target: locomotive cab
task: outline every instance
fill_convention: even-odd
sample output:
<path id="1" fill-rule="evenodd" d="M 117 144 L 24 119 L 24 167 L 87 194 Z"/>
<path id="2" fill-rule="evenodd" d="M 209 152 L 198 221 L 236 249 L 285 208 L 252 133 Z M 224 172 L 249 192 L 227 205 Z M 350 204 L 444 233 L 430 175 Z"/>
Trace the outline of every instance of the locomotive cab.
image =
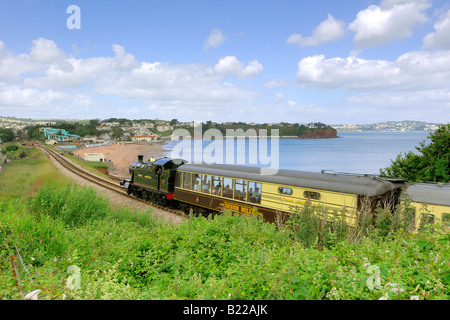
<path id="1" fill-rule="evenodd" d="M 131 194 L 139 198 L 163 205 L 166 205 L 168 201 L 172 199 L 174 189 L 176 170 L 185 161 L 178 159 L 173 159 L 165 157 L 156 160 L 152 160 L 144 163 L 140 155 L 137 160 L 130 165 L 129 170 L 131 175 L 130 179 L 123 180 L 122 186 L 127 189 L 128 194 Z"/>

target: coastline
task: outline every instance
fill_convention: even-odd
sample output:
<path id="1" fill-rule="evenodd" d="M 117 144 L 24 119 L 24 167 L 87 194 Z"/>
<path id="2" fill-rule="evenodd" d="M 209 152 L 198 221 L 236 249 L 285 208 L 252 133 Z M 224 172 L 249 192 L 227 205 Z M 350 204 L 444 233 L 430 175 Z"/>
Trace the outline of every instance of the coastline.
<path id="1" fill-rule="evenodd" d="M 137 143 L 117 144 L 103 147 L 87 148 L 83 148 L 76 150 L 73 152 L 76 157 L 83 160 L 86 153 L 103 153 L 106 160 L 110 161 L 108 170 L 110 175 L 119 178 L 129 178 L 128 168 L 130 164 L 138 159 L 138 155 L 144 155 L 144 161 L 148 161 L 152 156 L 158 159 L 166 156 L 172 151 L 163 149 L 162 146 L 166 142 L 158 143 Z"/>

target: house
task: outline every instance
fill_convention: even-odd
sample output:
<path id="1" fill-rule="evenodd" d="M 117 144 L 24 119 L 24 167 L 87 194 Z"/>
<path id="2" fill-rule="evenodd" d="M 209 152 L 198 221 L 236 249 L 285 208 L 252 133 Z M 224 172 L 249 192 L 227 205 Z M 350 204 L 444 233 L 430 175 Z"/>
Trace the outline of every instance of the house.
<path id="1" fill-rule="evenodd" d="M 105 157 L 104 157 L 103 153 L 85 153 L 84 156 L 84 160 L 87 161 L 92 161 L 103 162 L 105 161 Z"/>
<path id="2" fill-rule="evenodd" d="M 172 130 L 173 130 L 173 127 L 169 125 L 157 125 L 156 130 L 156 131 L 161 132 Z"/>
<path id="3" fill-rule="evenodd" d="M 102 140 L 111 140 L 111 135 L 107 133 L 102 133 L 98 138 Z"/>
<path id="4" fill-rule="evenodd" d="M 97 137 L 93 135 L 88 135 L 84 136 L 84 137 L 80 139 L 83 142 L 96 141 Z"/>
<path id="5" fill-rule="evenodd" d="M 149 142 L 154 141 L 159 137 L 156 135 L 152 135 L 144 134 L 142 135 L 134 136 L 130 139 L 135 142 L 144 142 L 142 141 Z"/>
<path id="6" fill-rule="evenodd" d="M 49 139 L 45 141 L 45 144 L 50 145 L 54 145 L 58 143 L 59 142 L 54 139 Z"/>

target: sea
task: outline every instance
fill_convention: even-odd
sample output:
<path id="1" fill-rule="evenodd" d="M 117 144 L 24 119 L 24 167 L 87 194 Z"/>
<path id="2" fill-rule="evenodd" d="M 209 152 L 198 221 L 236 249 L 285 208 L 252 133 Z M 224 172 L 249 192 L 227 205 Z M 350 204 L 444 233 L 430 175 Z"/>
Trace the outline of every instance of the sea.
<path id="1" fill-rule="evenodd" d="M 176 158 L 181 158 L 192 163 L 216 163 L 235 164 L 315 172 L 326 170 L 349 173 L 362 174 L 380 174 L 380 169 L 390 166 L 392 161 L 399 155 L 411 151 L 418 154 L 417 148 L 422 142 L 426 144 L 430 143 L 429 136 L 430 132 L 338 132 L 338 138 L 322 139 L 223 139 L 210 141 L 196 140 L 170 141 L 162 147 L 167 151 L 167 157 Z"/>

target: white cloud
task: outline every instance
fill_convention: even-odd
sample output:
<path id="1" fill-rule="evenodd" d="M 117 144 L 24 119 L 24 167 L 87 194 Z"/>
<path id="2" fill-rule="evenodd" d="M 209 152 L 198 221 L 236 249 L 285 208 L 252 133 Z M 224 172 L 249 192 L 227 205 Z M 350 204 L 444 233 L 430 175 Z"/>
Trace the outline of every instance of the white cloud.
<path id="1" fill-rule="evenodd" d="M 264 87 L 267 89 L 273 89 L 278 88 L 284 86 L 288 86 L 289 84 L 289 82 L 283 79 L 278 80 L 280 81 L 272 80 L 268 80 L 264 82 Z"/>
<path id="2" fill-rule="evenodd" d="M 366 9 L 358 12 L 356 19 L 348 25 L 348 29 L 355 32 L 353 40 L 359 48 L 366 48 L 384 45 L 391 42 L 404 39 L 410 37 L 415 26 L 424 22 L 427 20 L 425 12 L 431 5 L 428 0 L 385 0 L 381 2 L 380 6 L 372 5 Z"/>
<path id="3" fill-rule="evenodd" d="M 355 107 L 361 115 L 365 110 L 369 109 L 373 110 L 373 115 L 379 119 L 391 119 L 395 115 L 399 120 L 410 119 L 420 119 L 423 121 L 429 121 L 433 122 L 440 121 L 448 121 L 446 115 L 450 114 L 450 92 L 447 90 L 424 90 L 415 92 L 407 91 L 391 92 L 363 93 L 345 98 L 347 107 Z"/>
<path id="4" fill-rule="evenodd" d="M 416 51 L 403 54 L 393 61 L 385 60 L 372 60 L 359 58 L 352 56 L 345 58 L 327 58 L 322 55 L 307 57 L 299 61 L 297 78 L 298 84 L 302 87 L 315 87 L 325 91 L 333 89 L 337 96 L 342 97 L 342 101 L 336 100 L 334 104 L 336 110 L 342 110 L 335 116 L 347 121 L 352 117 L 379 119 L 392 119 L 396 117 L 400 120 L 405 117 L 427 121 L 439 121 L 435 119 L 445 119 L 450 112 L 450 90 L 448 86 L 450 79 L 450 51 L 439 51 L 435 52 L 423 51 Z M 333 113 L 333 107 L 327 107 L 330 118 Z"/>
<path id="5" fill-rule="evenodd" d="M 134 55 L 126 53 L 125 48 L 119 45 L 115 44 L 113 44 L 113 50 L 115 53 L 114 63 L 114 67 L 117 69 L 124 70 L 128 70 L 139 66 L 138 62 L 135 59 Z"/>
<path id="6" fill-rule="evenodd" d="M 435 88 L 446 88 L 450 80 L 450 51 L 432 52 L 418 51 L 403 54 L 396 61 L 378 60 L 368 60 L 355 57 L 326 59 L 323 55 L 312 56 L 300 60 L 298 66 L 297 81 L 304 86 L 315 86 L 325 89 L 370 90 L 423 90 Z"/>
<path id="7" fill-rule="evenodd" d="M 15 107 L 20 106 L 37 107 L 43 107 L 48 106 L 61 101 L 68 97 L 66 93 L 50 90 L 42 91 L 37 89 L 31 88 L 22 88 L 16 85 L 8 86 L 3 83 L 0 87 L 0 106 L 4 106 Z"/>
<path id="8" fill-rule="evenodd" d="M 38 88 L 51 89 L 49 88 L 62 89 L 81 87 L 101 77 L 107 76 L 109 71 L 113 70 L 113 65 L 114 59 L 100 57 L 98 58 L 80 59 L 70 58 L 58 63 L 55 63 L 48 67 L 43 76 L 25 78 L 24 82 L 24 86 Z"/>
<path id="9" fill-rule="evenodd" d="M 290 35 L 286 42 L 288 44 L 295 44 L 301 47 L 305 47 L 321 45 L 331 41 L 333 41 L 343 37 L 345 34 L 345 23 L 342 21 L 335 20 L 331 14 L 328 14 L 328 18 L 324 21 L 319 24 L 314 30 L 312 36 L 308 37 L 304 37 L 300 34 L 294 34 Z"/>
<path id="10" fill-rule="evenodd" d="M 58 47 L 54 41 L 42 38 L 37 39 L 33 41 L 33 45 L 30 52 L 30 56 L 32 60 L 38 63 L 45 64 L 50 64 L 56 62 L 65 58 L 65 53 L 60 49 Z"/>
<path id="11" fill-rule="evenodd" d="M 9 52 L 5 47 L 4 43 L 0 40 L 0 81 L 18 81 L 21 74 L 24 74 L 32 72 L 36 72 L 43 66 L 32 61 L 28 54 L 21 54 L 16 56 Z"/>
<path id="12" fill-rule="evenodd" d="M 228 75 L 232 75 L 241 78 L 245 78 L 252 77 L 262 72 L 263 67 L 257 60 L 250 61 L 248 65 L 246 66 L 242 63 L 234 56 L 227 56 L 221 59 L 220 59 L 218 63 L 214 66 L 214 71 L 220 74 Z"/>
<path id="13" fill-rule="evenodd" d="M 225 41 L 225 37 L 221 29 L 214 29 L 206 40 L 204 44 L 204 50 L 207 51 L 211 48 L 215 48 L 219 46 Z"/>
<path id="14" fill-rule="evenodd" d="M 317 86 L 323 88 L 327 88 L 364 89 L 387 85 L 386 81 L 394 79 L 400 71 L 395 67 L 392 62 L 380 60 L 366 60 L 354 57 L 342 58 L 336 58 L 326 59 L 324 55 L 318 55 L 299 60 L 297 78 L 301 84 Z"/>
<path id="15" fill-rule="evenodd" d="M 58 116 L 63 114 L 67 117 L 80 117 L 80 111 L 86 117 L 95 117 L 122 116 L 130 114 L 128 110 L 142 110 L 142 117 L 148 116 L 161 118 L 174 117 L 187 120 L 201 114 L 230 119 L 244 108 L 250 107 L 259 95 L 258 91 L 253 91 L 250 86 L 223 82 L 225 76 L 244 78 L 255 76 L 263 70 L 262 65 L 257 61 L 251 61 L 245 65 L 235 57 L 227 57 L 218 61 L 216 65 L 212 64 L 173 64 L 158 62 L 137 61 L 133 55 L 126 52 L 125 48 L 117 44 L 112 45 L 112 57 L 102 56 L 80 59 L 62 54 L 53 41 L 39 39 L 33 43 L 33 58 L 27 53 L 16 55 L 7 51 L 3 42 L 0 42 L 0 113 L 4 114 L 12 112 L 16 115 L 38 114 Z M 155 106 L 155 110 L 149 110 L 147 106 Z M 45 50 L 50 55 L 44 56 Z"/>
<path id="16" fill-rule="evenodd" d="M 427 49 L 450 50 L 450 9 L 447 13 L 441 16 L 434 26 L 435 32 L 429 33 L 424 37 L 423 42 L 423 49 Z"/>

